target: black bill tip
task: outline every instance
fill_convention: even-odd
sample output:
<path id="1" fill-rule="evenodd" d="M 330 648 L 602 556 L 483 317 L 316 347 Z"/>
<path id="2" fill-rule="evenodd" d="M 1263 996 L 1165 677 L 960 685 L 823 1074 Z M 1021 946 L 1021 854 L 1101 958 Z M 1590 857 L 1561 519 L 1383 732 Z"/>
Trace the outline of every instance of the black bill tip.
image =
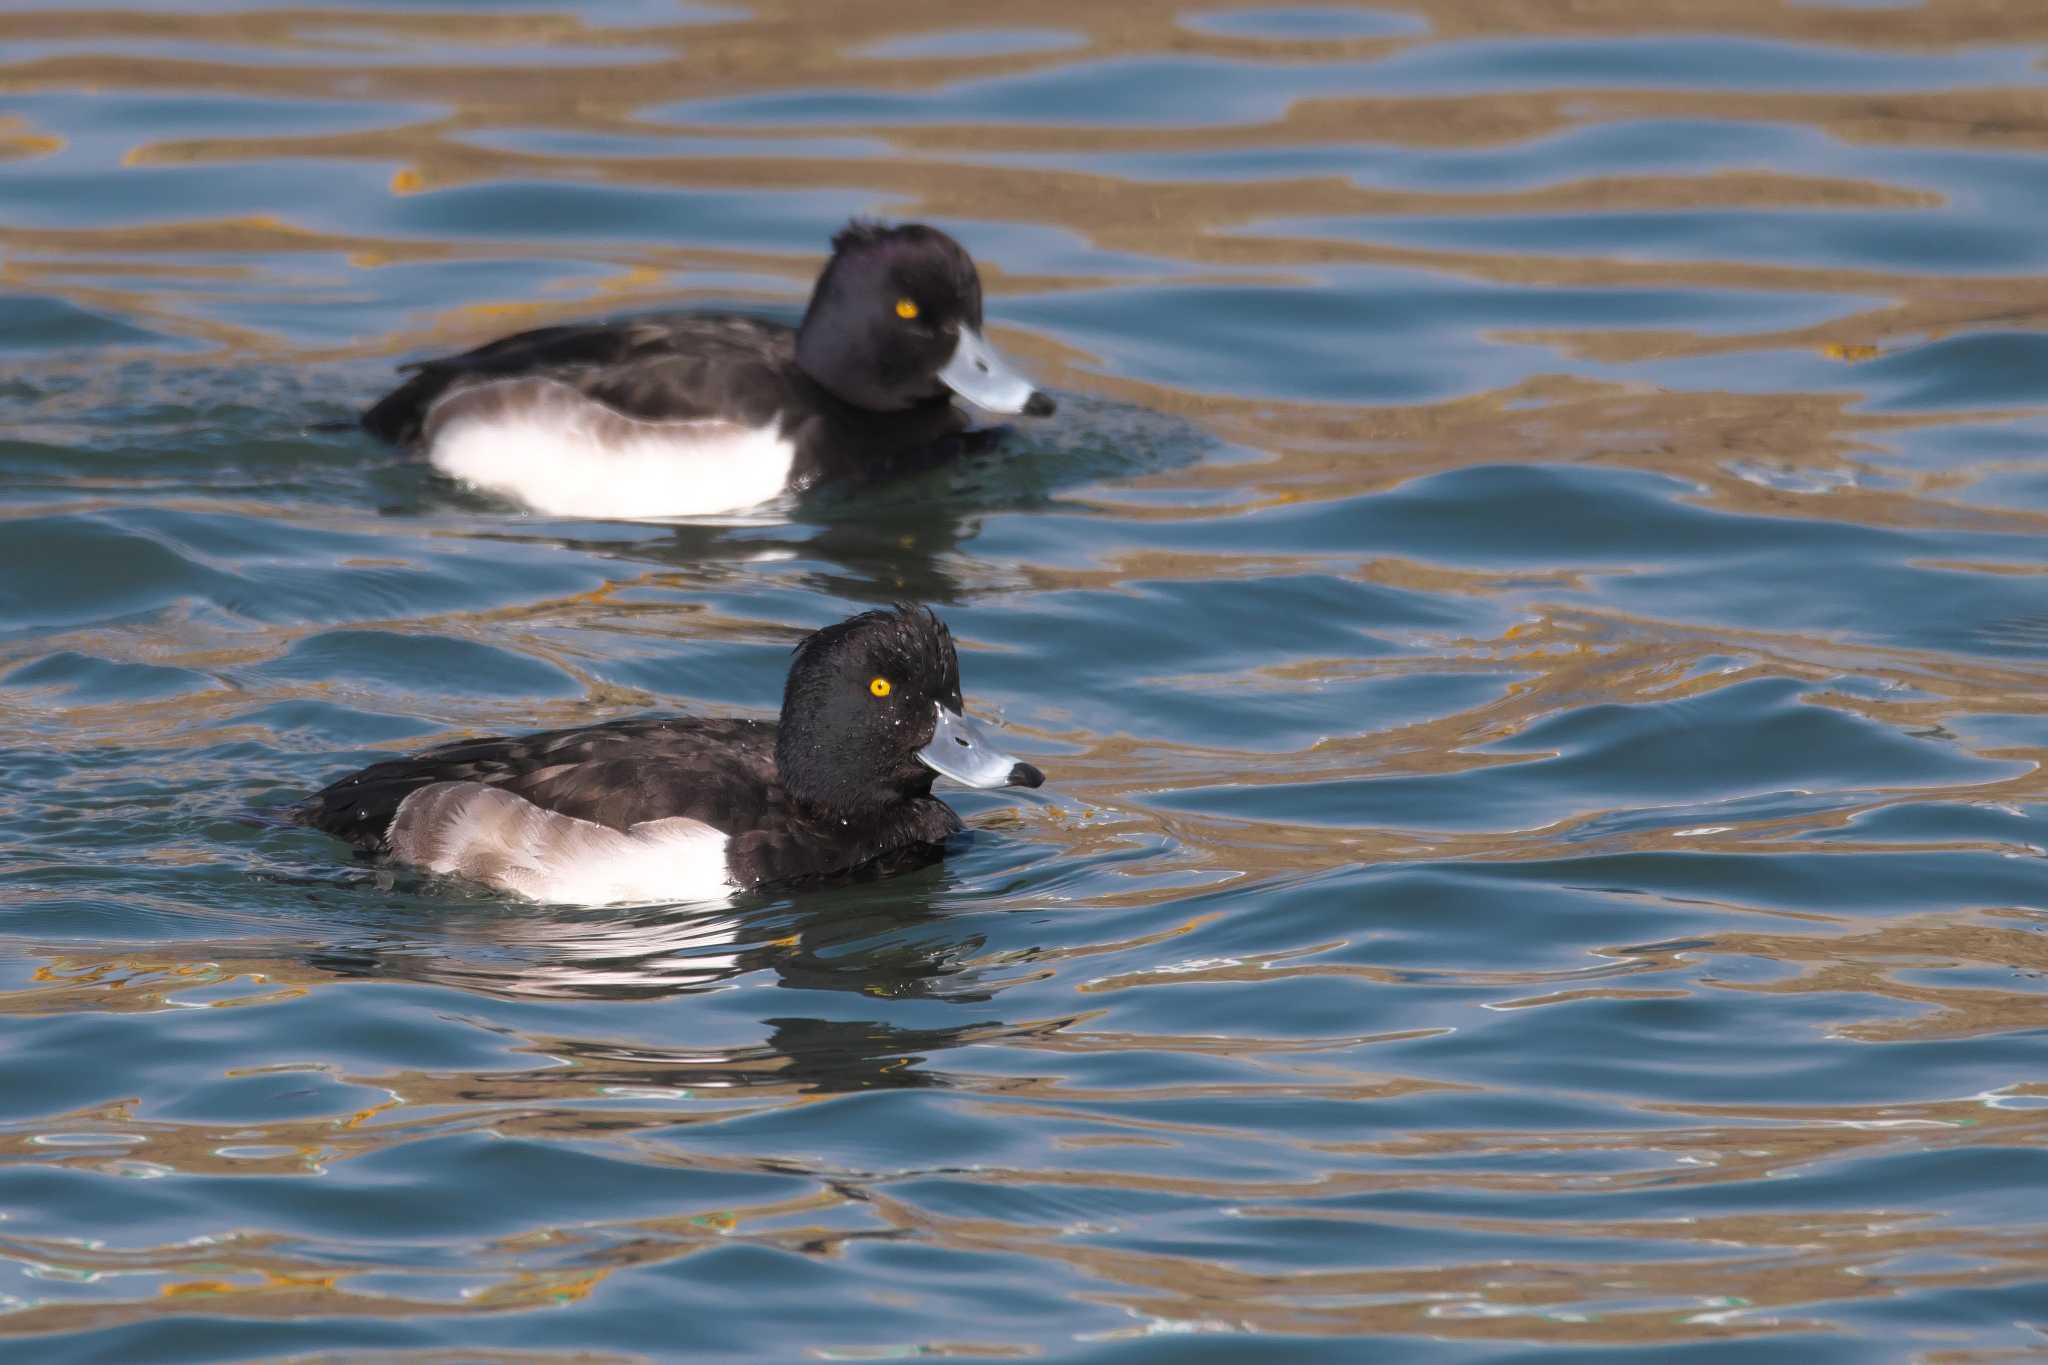
<path id="1" fill-rule="evenodd" d="M 1022 409 L 1023 416 L 1042 417 L 1051 415 L 1056 411 L 1057 405 L 1054 399 L 1043 391 L 1033 390 Z"/>
<path id="2" fill-rule="evenodd" d="M 1041 771 L 1031 764 L 1020 761 L 1013 766 L 1006 785 L 1018 787 L 1037 788 L 1043 785 L 1044 777 Z"/>

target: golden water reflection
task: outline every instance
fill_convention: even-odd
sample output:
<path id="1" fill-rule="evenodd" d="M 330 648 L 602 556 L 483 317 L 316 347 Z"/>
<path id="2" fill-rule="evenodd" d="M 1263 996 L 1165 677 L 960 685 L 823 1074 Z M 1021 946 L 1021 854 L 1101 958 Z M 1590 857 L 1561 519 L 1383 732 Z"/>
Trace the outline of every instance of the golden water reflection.
<path id="1" fill-rule="evenodd" d="M 345 408 L 404 355 L 597 312 L 741 297 L 794 306 L 817 268 L 817 250 L 676 232 L 670 240 L 408 226 L 405 211 L 466 189 L 514 183 L 668 195 L 846 193 L 897 216 L 949 219 L 982 255 L 1001 342 L 1067 393 L 1183 420 L 1215 443 L 1216 457 L 1059 491 L 1059 514 L 1172 531 L 1171 543 L 1108 538 L 1059 562 L 983 565 L 962 549 L 994 512 L 960 513 L 910 548 L 877 535 L 574 547 L 588 582 L 488 608 L 361 610 L 351 627 L 457 638 L 548 663 L 570 680 L 564 696 L 449 699 L 421 738 L 567 724 L 695 700 L 606 674 L 604 661 L 667 640 L 786 646 L 795 627 L 715 600 L 767 549 L 816 561 L 803 587 L 902 591 L 975 608 L 1320 575 L 1459 606 L 1451 627 L 1409 630 L 1383 655 L 1316 655 L 1142 682 L 1187 696 L 1271 697 L 1437 676 L 1480 680 L 1480 698 L 1268 747 L 1182 740 L 1045 707 L 1011 719 L 1020 748 L 1058 752 L 1056 789 L 978 822 L 1088 882 L 1021 865 L 997 934 L 910 895 L 876 919 L 932 932 L 846 960 L 787 908 L 650 913 L 610 936 L 553 920 L 364 944 L 278 940 L 275 929 L 122 948 L 30 936 L 4 954 L 38 970 L 0 993 L 9 1020 L 152 1019 L 205 1008 L 269 1019 L 366 980 L 505 1006 L 713 1004 L 742 987 L 834 993 L 853 1017 L 782 1016 L 757 1036 L 697 1045 L 496 1023 L 499 1066 L 344 1068 L 307 1043 L 308 1076 L 382 1097 L 352 1111 L 234 1123 L 162 1117 L 142 1095 L 0 1124 L 0 1161 L 120 1178 L 317 1178 L 419 1143 L 476 1136 L 569 1145 L 649 1168 L 799 1181 L 798 1193 L 645 1218 L 602 1216 L 465 1241 L 463 1267 L 242 1226 L 189 1242 L 103 1244 L 0 1230 L 0 1258 L 65 1291 L 0 1313 L 0 1335 L 93 1331 L 180 1314 L 271 1320 L 496 1315 L 600 1301 L 611 1277 L 741 1244 L 843 1265 L 882 1241 L 1027 1264 L 1131 1327 L 1631 1346 L 1834 1330 L 1859 1306 L 2048 1277 L 2040 1222 L 1988 1222 L 1913 1196 L 1802 1206 L 1799 1192 L 1848 1162 L 2039 1149 L 2048 1087 L 2000 1059 L 1982 1093 L 1888 1103 L 1806 1103 L 1761 1079 L 1755 1103 L 1677 1102 L 1680 1082 L 1519 1127 L 1405 1118 L 1506 1093 L 1432 1061 L 1431 1043 L 1630 1005 L 1757 1001 L 1804 1046 L 1873 1050 L 2028 1039 L 2048 1025 L 2043 908 L 1915 886 L 1881 909 L 1602 883 L 1619 904 L 1712 922 L 1652 943 L 1589 938 L 1569 965 L 1402 960 L 1385 917 L 1340 940 L 1278 926 L 1251 946 L 1209 947 L 1235 905 L 1312 878 L 1585 860 L 1925 853 L 2034 869 L 2044 853 L 2018 825 L 1896 836 L 1883 819 L 1936 804 L 1978 814 L 2039 807 L 2047 731 L 1971 728 L 2048 715 L 2036 657 L 1874 640 L 1874 632 L 1660 620 L 1604 595 L 1656 566 L 1631 562 L 1507 568 L 1366 542 L 1344 550 L 1212 547 L 1210 532 L 1492 466 L 1576 467 L 1672 480 L 1681 504 L 1736 519 L 2015 540 L 1925 564 L 1964 579 L 2038 576 L 2021 548 L 2048 517 L 1997 492 L 2032 466 L 2021 437 L 1931 459 L 1914 443 L 1966 425 L 2016 433 L 2039 409 L 2008 390 L 1952 405 L 1886 406 L 1881 368 L 1952 336 L 2048 324 L 2048 278 L 1959 260 L 1906 268 L 1724 250 L 1709 236 L 1664 253 L 1415 242 L 1400 223 L 1719 214 L 1937 223 L 1972 206 L 1903 153 L 1999 154 L 2018 177 L 2048 146 L 2039 82 L 1966 75 L 1979 55 L 2048 43 L 2048 9 L 1997 0 L 1939 0 L 1895 10 L 1728 0 L 1716 5 L 1460 0 L 1380 8 L 1421 22 L 1349 37 L 1243 36 L 1193 22 L 1179 3 L 1043 5 L 1031 19 L 1072 44 L 921 59 L 896 45 L 964 27 L 958 8 L 919 1 L 816 8 L 775 0 L 737 16 L 611 25 L 598 13 L 277 8 L 201 14 L 46 7 L 0 14 L 1 167 L 27 177 L 82 167 L 118 185 L 222 170 L 249 193 L 155 214 L 100 207 L 0 224 L 0 288 L 146 329 L 152 376 L 35 359 L 21 373 L 65 382 L 26 420 L 60 446 L 109 409 L 183 397 L 181 368 L 313 375 L 290 393 Z M 1969 765 L 1949 782 L 1873 781 L 1767 807 L 1715 796 L 1661 810 L 1586 794 L 1495 820 L 1271 817 L 1235 803 L 1265 788 L 1487 777 L 1558 756 L 1525 737 L 1587 710 L 1722 704 L 1735 687 L 1779 681 L 1865 735 L 1915 735 Z M 1471 350 L 1525 353 L 1440 394 L 1298 398 L 1164 377 L 1057 309 L 1105 291 L 1353 288 L 1367 307 L 1382 276 L 1468 296 L 1668 292 L 1739 301 L 1732 325 L 1571 319 L 1473 328 Z M 0 642 L 0 672 L 60 650 L 203 675 L 210 687 L 117 703 L 0 690 L 0 724 L 97 755 L 93 781 L 154 783 L 173 760 L 224 781 L 246 753 L 294 748 L 255 703 L 376 707 L 370 682 L 262 674 L 332 622 L 234 620 L 184 611 Z M 927 1091 L 1000 1128 L 1054 1132 L 1027 1161 L 990 1161 L 970 1173 L 983 1189 L 1174 1200 L 1214 1227 L 1312 1219 L 1338 1229 L 1314 1271 L 1240 1248 L 1208 1255 L 1137 1250 L 1083 1216 L 965 1217 L 914 1190 L 927 1171 L 732 1153 L 721 1131 L 879 1090 Z M 1282 99 L 1211 121 L 965 118 L 718 118 L 717 99 L 833 89 L 942 102 L 966 86 L 1142 57 L 1268 64 L 1284 78 L 1356 63 L 1356 89 Z M 1836 55 L 1954 60 L 1945 88 L 1730 90 L 1671 71 L 1639 87 L 1376 89 L 1399 60 L 1466 43 L 1679 38 L 1705 31 Z M 130 505 L 381 538 L 400 517 L 191 481 L 138 460 L 8 506 L 5 518 L 111 515 Z M 1553 169 L 1537 153 L 1577 134 L 1671 120 L 1779 129 L 1841 157 L 1619 173 Z M 1305 990 L 1336 982 L 1415 1008 L 1416 1020 L 1303 1035 L 1140 1022 L 1162 992 Z M 77 95 L 310 101 L 334 120 L 276 130 L 125 130 L 93 146 L 35 99 Z M 361 176 L 372 202 L 350 217 L 269 202 L 262 178 L 281 165 Z M 524 275 L 471 298 L 415 304 L 400 275 L 483 264 Z M 1519 181 L 1425 185 L 1417 159 L 1487 152 L 1531 157 Z M 548 533 L 433 511 L 408 513 L 417 570 L 429 544 Z M 1631 1197 L 1789 1189 L 1769 1212 L 1638 1213 Z M 1290 1103 L 1404 1115 L 1340 1138 L 1264 1122 Z M 1227 1142 L 1256 1152 L 1265 1175 L 1188 1175 L 1170 1158 Z M 1475 1193 L 1556 1200 L 1557 1217 L 1417 1211 Z M 1106 1082 L 1090 1063 L 1153 1055 L 1191 1069 L 1146 1088 Z M 1387 1255 L 1388 1240 L 1459 1234 L 1505 1252 Z M 246 871 L 205 839 L 157 848 L 162 865 Z M 1309 170 L 1205 168 L 1204 156 L 1314 152 Z M 1796 375 L 1781 389 L 1731 390 L 1727 358 Z M 1011 1340 L 919 1342 L 923 1354 L 1014 1355 Z M 305 857 L 246 855 L 262 876 L 305 876 Z M 367 299 L 360 321 L 319 332 L 305 318 Z M 1380 180 L 1331 154 L 1409 157 Z M 6 869 L 22 881 L 67 867 L 33 850 Z M 1481 1019 L 1421 1016 L 1452 991 Z M 1006 248 L 1007 234 L 1037 231 L 1072 249 Z M 1002 657 L 962 629 L 970 672 Z M 946 1008 L 912 1027 L 886 1004 Z"/>
<path id="2" fill-rule="evenodd" d="M 2048 1242 L 2036 1226 L 1986 1226 L 1885 1206 L 1666 1217 L 1520 1218 L 1361 1207 L 1380 1196 L 1432 1192 L 1602 1196 L 1800 1179 L 1860 1157 L 2029 1147 L 2048 1137 L 2048 1086 L 2022 1082 L 1969 1098 L 1872 1105 L 1640 1104 L 1641 1126 L 1550 1131 L 1408 1129 L 1380 1139 L 1305 1142 L 1241 1126 L 1231 1136 L 1299 1147 L 1286 1178 L 1237 1179 L 1161 1174 L 1145 1152 L 1216 1137 L 1212 1123 L 1129 1113 L 1132 1096 L 1043 1077 L 945 1075 L 943 1052 L 992 1042 L 1040 1055 L 1051 1073 L 1075 1047 L 1165 1048 L 1184 1040 L 1095 1036 L 1085 1016 L 908 1041 L 942 1060 L 920 1083 L 958 1088 L 1013 1121 L 1064 1118 L 1095 1130 L 1064 1145 L 1088 1164 L 977 1169 L 978 1185 L 1041 1193 L 1144 1194 L 1194 1202 L 1246 1220 L 1307 1219 L 1358 1228 L 1362 1260 L 1309 1271 L 1233 1265 L 1228 1260 L 1121 1249 L 1091 1224 L 1030 1222 L 940 1213 L 892 1189 L 920 1171 L 863 1172 L 724 1153 L 689 1139 L 691 1129 L 821 1100 L 816 1080 L 778 1080 L 803 1059 L 769 1049 L 668 1054 L 534 1037 L 519 1044 L 549 1063 L 533 1072 L 409 1072 L 345 1077 L 391 1098 L 350 1115 L 230 1126 L 151 1120 L 120 1103 L 8 1126 L 0 1156 L 117 1175 L 312 1174 L 425 1138 L 467 1133 L 589 1143 L 637 1163 L 802 1179 L 804 1193 L 647 1218 L 542 1227 L 470 1246 L 462 1269 L 396 1260 L 332 1259 L 317 1240 L 244 1232 L 161 1246 L 93 1247 L 68 1240 L 0 1234 L 0 1254 L 85 1298 L 20 1308 L 0 1319 L 3 1334 L 85 1330 L 181 1310 L 261 1318 L 497 1314 L 578 1301 L 617 1272 L 666 1264 L 737 1243 L 831 1261 L 876 1238 L 1033 1262 L 1149 1322 L 1310 1335 L 1420 1334 L 1450 1339 L 1649 1344 L 1830 1328 L 1833 1309 L 1938 1290 L 2027 1284 L 2048 1270 Z M 158 958 L 52 960 L 48 982 L 4 997 L 9 1011 L 71 1010 L 67 992 L 97 990 L 96 1008 L 164 1008 L 210 969 Z M 1228 1045 L 1237 1060 L 1273 1069 L 1272 1094 L 1372 1105 L 1444 1091 L 1428 1078 L 1317 1071 L 1292 1061 L 1301 1042 L 1241 1037 Z M 1385 1267 L 1365 1249 L 1384 1236 L 1480 1235 L 1508 1248 L 1574 1241 L 1631 1245 L 1628 1258 L 1508 1259 Z M 322 986 L 301 962 L 243 957 L 232 970 L 264 985 Z M 1899 926 L 1921 953 L 1954 954 L 1958 940 L 1927 924 Z M 1212 1093 L 1257 1102 L 1261 1082 L 1144 1094 L 1147 1101 Z M 1867 935 L 1840 944 L 1842 962 L 1877 950 Z M 1728 951 L 1778 953 L 1762 940 L 1729 938 Z M 1368 1039 L 1317 1042 L 1350 1055 Z"/>

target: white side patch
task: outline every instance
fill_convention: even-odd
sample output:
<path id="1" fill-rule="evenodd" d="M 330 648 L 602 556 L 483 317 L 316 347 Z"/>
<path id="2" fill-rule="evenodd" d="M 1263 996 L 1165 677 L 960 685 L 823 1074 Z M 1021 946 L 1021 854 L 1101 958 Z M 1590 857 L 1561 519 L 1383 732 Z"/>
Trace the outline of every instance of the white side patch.
<path id="1" fill-rule="evenodd" d="M 552 380 L 502 380 L 465 389 L 434 405 L 426 421 L 427 457 L 437 469 L 483 490 L 512 497 L 541 512 L 564 516 L 629 519 L 710 515 L 747 510 L 784 493 L 796 450 L 773 422 L 759 430 L 719 420 L 648 421 L 626 416 Z"/>
<path id="2" fill-rule="evenodd" d="M 701 822 L 679 817 L 643 822 L 623 832 L 544 809 L 515 794 L 478 782 L 443 782 L 420 788 L 401 801 L 388 835 L 395 858 L 436 873 L 461 876 L 538 901 L 571 905 L 601 905 L 722 899 L 736 890 L 726 865 L 727 836 Z"/>

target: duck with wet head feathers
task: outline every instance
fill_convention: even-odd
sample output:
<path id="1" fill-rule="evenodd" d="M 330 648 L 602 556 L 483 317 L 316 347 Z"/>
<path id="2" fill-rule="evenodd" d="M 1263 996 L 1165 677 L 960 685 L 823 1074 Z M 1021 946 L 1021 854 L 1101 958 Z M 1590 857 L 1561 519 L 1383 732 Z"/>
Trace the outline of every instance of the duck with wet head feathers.
<path id="1" fill-rule="evenodd" d="M 796 647 L 778 721 L 679 718 L 639 719 L 520 736 L 463 740 L 368 767 L 329 786 L 290 811 L 291 818 L 400 863 L 545 902 L 587 904 L 720 899 L 744 888 L 782 887 L 923 865 L 940 858 L 944 841 L 964 828 L 954 810 L 931 793 L 937 775 L 980 788 L 1042 785 L 1040 770 L 1002 751 L 964 714 L 956 651 L 946 626 L 926 608 L 903 606 L 863 613 L 809 635 Z"/>
<path id="2" fill-rule="evenodd" d="M 459 355 L 414 363 L 412 376 L 362 415 L 363 428 L 388 443 L 421 451 L 437 469 L 465 483 L 555 515 L 637 518 L 727 514 L 824 481 L 874 480 L 915 472 L 993 442 L 998 431 L 975 428 L 955 397 L 993 415 L 1048 416 L 1055 402 L 1008 366 L 984 340 L 982 286 L 973 261 L 953 238 L 934 227 L 854 222 L 838 234 L 798 326 L 743 314 L 672 313 L 548 327 L 509 336 Z"/>

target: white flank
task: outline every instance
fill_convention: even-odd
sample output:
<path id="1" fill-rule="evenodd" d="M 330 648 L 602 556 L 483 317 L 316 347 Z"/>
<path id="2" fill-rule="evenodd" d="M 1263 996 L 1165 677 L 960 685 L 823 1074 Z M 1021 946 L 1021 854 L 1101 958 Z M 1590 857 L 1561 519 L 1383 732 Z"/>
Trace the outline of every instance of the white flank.
<path id="1" fill-rule="evenodd" d="M 437 405 L 428 417 L 428 459 L 438 469 L 477 488 L 517 499 L 540 512 L 573 517 L 637 519 L 712 515 L 742 511 L 779 496 L 785 489 L 796 450 L 773 421 L 758 429 L 718 420 L 649 421 L 626 416 L 553 381 L 510 380 L 468 388 Z"/>
<path id="2" fill-rule="evenodd" d="M 460 876 L 545 903 L 585 906 L 722 899 L 736 890 L 726 863 L 727 836 L 700 821 L 679 817 L 643 822 L 623 832 L 542 808 L 513 793 L 475 782 L 442 782 L 410 793 L 398 808 L 388 835 L 395 858 L 436 873 Z"/>

